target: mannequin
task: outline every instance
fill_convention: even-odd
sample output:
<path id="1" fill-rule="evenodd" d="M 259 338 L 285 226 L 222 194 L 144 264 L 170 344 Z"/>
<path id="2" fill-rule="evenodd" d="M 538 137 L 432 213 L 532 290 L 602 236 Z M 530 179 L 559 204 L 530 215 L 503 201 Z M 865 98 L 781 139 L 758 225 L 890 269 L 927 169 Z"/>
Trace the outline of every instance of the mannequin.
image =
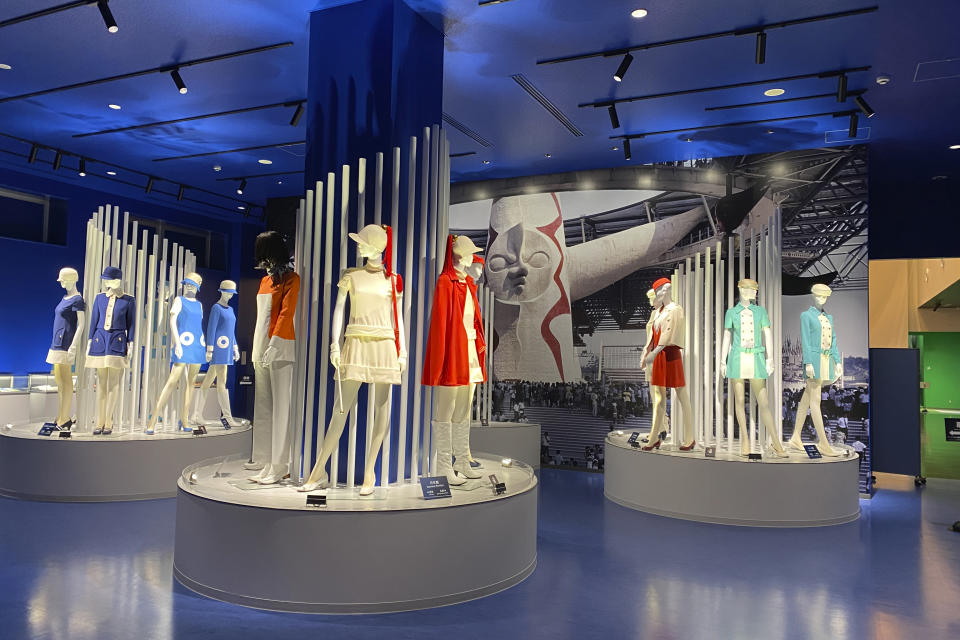
<path id="1" fill-rule="evenodd" d="M 53 371 L 58 391 L 58 414 L 53 425 L 59 430 L 70 431 L 74 422 L 71 418 L 71 406 L 74 388 L 72 374 L 72 368 L 75 362 L 77 349 L 83 336 L 79 329 L 84 322 L 85 303 L 77 288 L 79 277 L 77 270 L 67 266 L 59 271 L 58 281 L 66 292 L 55 310 L 53 339 L 45 362 L 53 365 Z"/>
<path id="2" fill-rule="evenodd" d="M 469 464 L 470 410 L 476 383 L 486 381 L 484 358 L 486 348 L 475 283 L 466 271 L 475 260 L 475 254 L 481 250 L 465 235 L 448 235 L 444 267 L 436 283 L 429 333 L 424 360 L 423 385 L 437 387 L 434 392 L 435 406 L 432 430 L 437 453 L 436 475 L 446 477 L 450 485 L 460 485 L 471 479 L 483 477 Z"/>
<path id="3" fill-rule="evenodd" d="M 288 475 L 290 459 L 290 407 L 295 357 L 295 341 L 294 322 L 300 287 L 300 276 L 293 271 L 292 258 L 283 236 L 275 231 L 267 231 L 258 235 L 255 246 L 255 257 L 257 268 L 265 270 L 257 295 L 257 314 L 252 353 L 255 375 L 255 398 L 252 461 L 244 466 L 251 469 L 260 469 L 260 473 L 247 479 L 266 485 L 278 483 Z"/>
<path id="4" fill-rule="evenodd" d="M 802 359 L 804 366 L 805 389 L 798 406 L 796 421 L 789 443 L 790 447 L 800 451 L 804 451 L 801 435 L 808 409 L 818 437 L 816 445 L 821 454 L 825 456 L 840 456 L 838 452 L 831 447 L 826 436 L 820 406 L 822 386 L 830 384 L 842 375 L 842 368 L 832 316 L 824 312 L 824 306 L 832 291 L 826 284 L 816 284 L 812 286 L 813 305 L 801 314 L 801 335 Z"/>
<path id="5" fill-rule="evenodd" d="M 208 369 L 195 400 L 191 420 L 195 424 L 203 426 L 202 407 L 207 391 L 216 380 L 217 386 L 217 396 L 222 416 L 222 423 L 225 429 L 243 425 L 232 416 L 229 393 L 226 387 L 227 368 L 240 358 L 239 350 L 235 337 L 236 316 L 228 302 L 237 294 L 235 281 L 223 280 L 219 289 L 221 296 L 217 303 L 212 306 L 210 310 L 205 337 L 206 347 L 205 359 L 209 364 Z"/>
<path id="6" fill-rule="evenodd" d="M 652 364 L 651 384 L 664 388 L 664 396 L 667 389 L 674 389 L 682 410 L 682 422 L 679 451 L 692 451 L 695 445 L 692 426 L 692 411 L 685 383 L 681 351 L 684 347 L 684 320 L 683 309 L 672 300 L 672 284 L 667 278 L 660 278 L 653 285 L 657 315 L 653 323 L 652 341 L 644 364 Z M 661 443 L 660 436 L 665 416 L 665 402 L 661 402 L 653 416 L 653 423 L 649 443 L 641 449 L 648 451 L 659 448 Z"/>
<path id="7" fill-rule="evenodd" d="M 656 301 L 656 292 L 651 288 L 647 293 L 647 297 L 652 310 L 646 325 L 646 341 L 641 356 L 641 361 L 644 365 L 645 378 L 649 385 L 652 407 L 652 416 L 660 415 L 662 407 L 665 422 L 665 407 L 666 397 L 665 388 L 652 384 L 652 365 L 647 363 L 647 357 L 650 349 L 653 335 L 654 325 L 658 312 Z M 650 432 L 643 442 L 655 441 L 659 438 L 654 438 L 653 424 Z M 662 433 L 666 432 L 665 425 L 661 423 L 660 428 Z"/>
<path id="8" fill-rule="evenodd" d="M 775 457 L 787 457 L 775 430 L 775 423 L 769 407 L 766 380 L 774 371 L 773 348 L 773 335 L 768 315 L 765 309 L 754 304 L 760 285 L 753 279 L 743 279 L 738 283 L 739 303 L 726 311 L 724 321 L 724 334 L 722 342 L 720 371 L 721 376 L 729 379 L 738 423 L 740 427 L 740 456 L 747 457 L 750 452 L 752 440 L 745 414 L 745 381 L 749 379 L 752 392 L 756 396 L 760 420 L 770 433 Z"/>
<path id="9" fill-rule="evenodd" d="M 326 463 L 339 443 L 350 408 L 354 406 L 362 383 L 373 385 L 370 396 L 375 405 L 375 418 L 369 453 L 365 460 L 363 481 L 359 492 L 361 496 L 373 494 L 376 479 L 375 466 L 390 420 L 390 386 L 401 384 L 401 375 L 406 366 L 407 356 L 402 313 L 402 278 L 389 270 L 392 259 L 392 229 L 379 225 L 367 225 L 358 233 L 350 233 L 349 237 L 356 242 L 359 256 L 365 260 L 364 267 L 346 270 L 339 283 L 332 324 L 330 362 L 336 371 L 335 378 L 340 386 L 340 397 L 328 427 L 318 459 L 306 483 L 298 491 L 307 492 L 328 486 Z M 349 296 L 350 318 L 344 333 L 345 306 Z M 345 336 L 342 352 L 340 346 L 341 336 Z"/>
<path id="10" fill-rule="evenodd" d="M 136 316 L 134 298 L 122 292 L 122 271 L 115 267 L 106 267 L 101 275 L 104 291 L 96 296 L 91 314 L 87 356 L 84 367 L 97 369 L 97 419 L 93 435 L 111 435 L 113 428 L 113 421 L 119 395 L 122 370 L 128 367 L 132 351 L 127 348 L 134 336 Z"/>
<path id="11" fill-rule="evenodd" d="M 205 358 L 204 338 L 202 330 L 203 305 L 195 298 L 202 283 L 202 277 L 195 273 L 188 273 L 182 283 L 182 295 L 175 298 L 170 309 L 170 335 L 173 349 L 171 370 L 151 414 L 145 433 L 153 436 L 161 412 L 181 380 L 186 382 L 183 404 L 180 410 L 180 420 L 179 429 L 191 433 L 194 429 L 189 423 L 188 414 L 193 394 L 193 383 Z M 207 433 L 201 424 L 195 428 L 200 433 Z"/>

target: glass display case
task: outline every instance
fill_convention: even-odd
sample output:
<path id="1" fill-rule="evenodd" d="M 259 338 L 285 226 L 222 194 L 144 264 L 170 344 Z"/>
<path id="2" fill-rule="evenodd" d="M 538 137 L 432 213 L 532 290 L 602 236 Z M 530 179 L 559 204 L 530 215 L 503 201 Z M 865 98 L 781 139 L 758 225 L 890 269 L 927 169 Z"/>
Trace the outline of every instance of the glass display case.
<path id="1" fill-rule="evenodd" d="M 29 376 L 25 375 L 17 375 L 10 373 L 0 373 L 0 394 L 8 394 L 27 393 L 29 389 Z"/>
<path id="2" fill-rule="evenodd" d="M 28 388 L 30 392 L 52 393 L 57 391 L 57 388 L 54 375 L 47 373 L 32 373 L 27 375 L 28 381 Z M 76 384 L 75 378 L 73 383 Z"/>

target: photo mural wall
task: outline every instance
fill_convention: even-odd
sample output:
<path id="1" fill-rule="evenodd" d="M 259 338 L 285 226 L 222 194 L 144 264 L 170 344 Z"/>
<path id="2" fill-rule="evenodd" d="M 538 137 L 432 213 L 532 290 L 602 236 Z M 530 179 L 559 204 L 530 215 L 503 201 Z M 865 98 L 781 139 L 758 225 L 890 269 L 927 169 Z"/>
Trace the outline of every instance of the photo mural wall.
<path id="1" fill-rule="evenodd" d="M 865 153 L 863 146 L 728 158 L 708 158 L 621 169 L 453 185 L 450 232 L 467 234 L 486 251 L 486 283 L 494 295 L 492 420 L 540 422 L 542 426 L 541 464 L 600 471 L 603 465 L 603 439 L 610 429 L 646 432 L 650 427 L 650 395 L 641 360 L 650 308 L 647 293 L 655 279 L 671 276 L 679 264 L 721 241 L 725 256 L 729 237 L 757 233 L 778 214 L 783 221 L 782 359 L 783 369 L 782 435 L 786 441 L 793 432 L 803 386 L 800 358 L 800 314 L 811 306 L 810 286 L 818 282 L 829 285 L 833 292 L 824 310 L 834 316 L 844 376 L 822 390 L 821 399 L 826 432 L 832 443 L 844 442 L 862 451 L 861 490 L 867 493 L 869 476 L 869 381 L 868 377 L 866 263 L 867 214 Z M 837 171 L 817 180 L 842 161 L 848 175 L 853 166 L 864 192 Z M 803 424 L 807 441 L 814 436 L 810 417 Z"/>

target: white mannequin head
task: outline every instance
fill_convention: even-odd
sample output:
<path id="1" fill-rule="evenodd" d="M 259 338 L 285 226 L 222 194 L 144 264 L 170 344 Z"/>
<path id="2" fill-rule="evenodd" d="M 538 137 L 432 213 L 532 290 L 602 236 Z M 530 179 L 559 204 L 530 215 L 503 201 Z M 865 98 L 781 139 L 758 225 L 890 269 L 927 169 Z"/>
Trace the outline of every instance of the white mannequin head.
<path id="1" fill-rule="evenodd" d="M 649 303 L 651 307 L 656 306 L 656 293 L 653 289 L 647 290 L 647 296 Z"/>
<path id="2" fill-rule="evenodd" d="M 811 289 L 811 293 L 813 297 L 815 306 L 818 308 L 822 308 L 832 293 L 832 290 L 826 285 L 817 283 L 813 285 Z"/>
<path id="3" fill-rule="evenodd" d="M 662 278 L 654 282 L 653 288 L 655 292 L 655 305 L 661 307 L 669 304 L 672 300 L 672 283 L 666 278 Z"/>
<path id="4" fill-rule="evenodd" d="M 452 251 L 454 259 L 454 268 L 461 273 L 465 273 L 474 263 L 474 255 L 482 250 L 476 246 L 468 236 L 464 235 L 457 235 L 454 239 L 452 247 Z"/>
<path id="5" fill-rule="evenodd" d="M 484 262 L 472 256 L 471 264 L 466 269 L 466 273 L 473 279 L 475 283 L 480 283 L 484 273 Z"/>
<path id="6" fill-rule="evenodd" d="M 60 270 L 58 277 L 58 281 L 63 288 L 68 291 L 75 290 L 79 277 L 77 270 L 71 267 L 65 267 Z"/>
<path id="7" fill-rule="evenodd" d="M 118 267 L 108 266 L 104 270 L 101 276 L 103 291 L 107 292 L 112 290 L 119 292 L 122 286 L 122 272 Z"/>
<path id="8" fill-rule="evenodd" d="M 221 296 L 219 301 L 222 305 L 226 306 L 232 298 L 237 293 L 235 281 L 230 280 L 223 280 L 220 284 L 219 289 Z"/>
<path id="9" fill-rule="evenodd" d="M 181 283 L 183 286 L 183 295 L 190 298 L 195 298 L 199 289 L 202 284 L 202 277 L 198 274 L 194 272 L 189 272 Z"/>
<path id="10" fill-rule="evenodd" d="M 749 304 L 756 300 L 758 293 L 759 285 L 755 280 L 749 279 L 741 279 L 738 284 L 738 288 L 740 299 L 743 302 Z"/>
<path id="11" fill-rule="evenodd" d="M 357 233 L 352 233 L 348 234 L 351 239 L 357 242 L 357 251 L 359 256 L 369 261 L 376 263 L 380 263 L 387 244 L 387 236 L 386 232 L 381 225 L 372 224 L 366 226 Z"/>
<path id="12" fill-rule="evenodd" d="M 106 291 L 116 290 L 120 290 L 122 286 L 122 280 L 118 279 L 111 279 L 109 280 L 103 280 L 103 290 Z"/>

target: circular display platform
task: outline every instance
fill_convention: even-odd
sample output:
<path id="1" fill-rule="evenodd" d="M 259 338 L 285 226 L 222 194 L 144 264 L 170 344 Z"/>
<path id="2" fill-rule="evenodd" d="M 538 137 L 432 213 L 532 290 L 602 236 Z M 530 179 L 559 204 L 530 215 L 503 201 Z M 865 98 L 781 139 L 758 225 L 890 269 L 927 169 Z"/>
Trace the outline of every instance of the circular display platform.
<path id="1" fill-rule="evenodd" d="M 541 430 L 540 425 L 536 423 L 514 422 L 490 422 L 487 426 L 482 426 L 475 421 L 471 427 L 470 438 L 471 450 L 479 453 L 479 455 L 488 454 L 501 457 L 507 457 L 524 462 L 536 469 L 540 469 L 540 452 Z"/>
<path id="2" fill-rule="evenodd" d="M 808 527 L 841 524 L 859 518 L 858 472 L 860 459 L 850 447 L 842 447 L 843 456 L 812 459 L 802 452 L 789 451 L 789 458 L 766 458 L 760 463 L 718 450 L 715 457 L 706 457 L 703 448 L 688 453 L 666 450 L 645 452 L 628 444 L 629 435 L 612 433 L 606 438 L 604 481 L 605 497 L 623 506 L 658 515 L 710 523 L 751 526 L 784 527 Z"/>
<path id="3" fill-rule="evenodd" d="M 205 462 L 186 469 L 179 480 L 174 566 L 175 577 L 188 588 L 215 599 L 261 609 L 309 613 L 377 613 L 421 609 L 458 603 L 492 594 L 519 583 L 533 572 L 536 564 L 537 509 L 537 479 L 530 467 L 516 462 L 508 469 L 500 461 L 481 457 L 483 478 L 452 489 L 452 497 L 424 500 L 419 483 L 378 488 L 372 496 L 360 497 L 355 489 L 320 490 L 306 495 L 287 484 L 264 487 L 247 482 L 241 458 Z M 488 477 L 494 473 L 507 490 L 498 497 Z M 326 496 L 326 506 L 307 506 L 307 496 Z"/>
<path id="4" fill-rule="evenodd" d="M 69 438 L 61 438 L 57 431 L 48 436 L 38 436 L 42 423 L 28 422 L 9 426 L 0 426 L 0 495 L 24 499 L 67 502 L 124 501 L 171 497 L 176 496 L 176 481 L 184 467 L 203 459 L 237 454 L 250 455 L 253 431 L 249 425 L 225 430 L 220 425 L 207 425 L 208 433 L 204 435 L 159 432 L 151 436 L 138 432 L 115 432 L 108 436 L 95 436 L 88 432 L 73 432 Z"/>

